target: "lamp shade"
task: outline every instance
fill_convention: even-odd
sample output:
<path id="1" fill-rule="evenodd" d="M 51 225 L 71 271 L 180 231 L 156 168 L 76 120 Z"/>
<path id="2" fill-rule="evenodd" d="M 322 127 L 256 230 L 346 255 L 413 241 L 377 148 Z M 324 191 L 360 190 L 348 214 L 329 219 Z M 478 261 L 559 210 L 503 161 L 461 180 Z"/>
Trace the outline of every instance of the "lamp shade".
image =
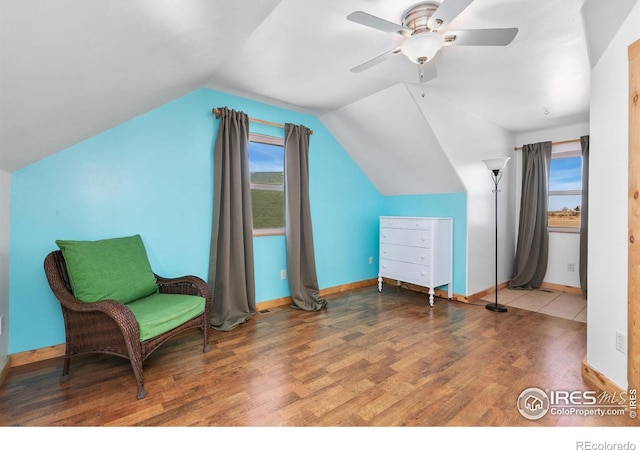
<path id="1" fill-rule="evenodd" d="M 498 157 L 500 158 L 495 158 L 483 160 L 487 167 L 490 171 L 500 171 L 505 167 L 507 163 L 511 158 L 509 157 Z"/>
<path id="2" fill-rule="evenodd" d="M 420 32 L 422 33 L 415 34 L 406 39 L 402 44 L 401 49 L 402 53 L 415 63 L 423 63 L 433 58 L 438 51 L 444 46 L 444 37 L 440 34 L 436 32 Z"/>

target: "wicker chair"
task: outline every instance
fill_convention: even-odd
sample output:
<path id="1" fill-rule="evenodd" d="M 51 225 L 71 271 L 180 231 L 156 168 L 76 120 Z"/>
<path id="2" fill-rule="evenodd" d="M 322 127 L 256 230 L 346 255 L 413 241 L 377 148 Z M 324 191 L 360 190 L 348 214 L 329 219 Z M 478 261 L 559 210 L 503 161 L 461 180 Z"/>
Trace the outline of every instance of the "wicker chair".
<path id="1" fill-rule="evenodd" d="M 211 304 L 211 295 L 207 284 L 200 278 L 192 276 L 168 279 L 155 275 L 160 293 L 183 294 L 205 297 L 205 309 L 203 313 L 172 329 L 158 336 L 141 342 L 139 338 L 139 329 L 138 324 L 130 309 L 124 304 L 115 300 L 104 300 L 91 303 L 84 302 L 75 298 L 72 292 L 65 261 L 61 251 L 52 251 L 44 260 L 44 269 L 50 286 L 61 306 L 65 327 L 66 343 L 62 380 L 69 380 L 70 357 L 95 353 L 116 355 L 130 360 L 137 383 L 137 400 L 146 397 L 143 375 L 143 363 L 155 349 L 168 340 L 186 330 L 194 328 L 202 329 L 204 337 L 204 352 L 209 352 L 208 335 L 209 324 L 208 320 Z"/>

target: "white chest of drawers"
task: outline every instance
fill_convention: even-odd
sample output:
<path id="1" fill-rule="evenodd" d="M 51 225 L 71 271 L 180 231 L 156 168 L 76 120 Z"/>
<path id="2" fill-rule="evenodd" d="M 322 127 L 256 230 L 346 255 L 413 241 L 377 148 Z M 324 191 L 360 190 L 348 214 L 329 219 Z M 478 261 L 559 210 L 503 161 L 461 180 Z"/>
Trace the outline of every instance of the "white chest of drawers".
<path id="1" fill-rule="evenodd" d="M 402 281 L 429 288 L 429 302 L 432 307 L 434 303 L 434 287 L 448 285 L 448 297 L 452 299 L 452 269 L 453 258 L 452 254 L 453 224 L 453 218 L 381 216 L 380 221 L 380 243 L 378 288 L 381 292 L 383 277 L 395 279 L 398 283 Z"/>

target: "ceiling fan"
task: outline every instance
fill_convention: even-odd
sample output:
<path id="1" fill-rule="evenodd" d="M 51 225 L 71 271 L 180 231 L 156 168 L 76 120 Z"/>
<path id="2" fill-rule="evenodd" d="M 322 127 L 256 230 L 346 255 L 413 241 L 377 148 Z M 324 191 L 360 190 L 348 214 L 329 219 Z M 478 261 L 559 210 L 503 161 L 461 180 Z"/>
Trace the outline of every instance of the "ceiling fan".
<path id="1" fill-rule="evenodd" d="M 353 22 L 386 32 L 400 35 L 406 38 L 399 46 L 351 69 L 351 72 L 358 73 L 370 68 L 395 55 L 403 54 L 412 62 L 418 65 L 419 82 L 429 81 L 437 76 L 435 65 L 430 63 L 436 54 L 445 46 L 506 46 L 514 39 L 518 32 L 518 28 L 503 28 L 460 30 L 447 30 L 449 23 L 471 4 L 474 0 L 443 0 L 422 2 L 414 5 L 404 12 L 401 18 L 401 24 L 397 24 L 361 11 L 357 11 L 348 15 L 347 19 Z"/>

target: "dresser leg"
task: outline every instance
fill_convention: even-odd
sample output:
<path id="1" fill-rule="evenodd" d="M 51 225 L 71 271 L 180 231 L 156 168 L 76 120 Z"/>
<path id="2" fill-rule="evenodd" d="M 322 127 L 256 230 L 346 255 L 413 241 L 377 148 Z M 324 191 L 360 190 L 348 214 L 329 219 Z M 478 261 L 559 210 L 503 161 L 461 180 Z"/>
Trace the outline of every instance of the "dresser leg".
<path id="1" fill-rule="evenodd" d="M 435 292 L 433 287 L 430 287 L 429 290 L 429 303 L 432 308 L 434 305 L 434 292 Z"/>
<path id="2" fill-rule="evenodd" d="M 452 283 L 449 283 L 448 286 L 448 298 L 450 301 L 453 297 Z"/>
<path id="3" fill-rule="evenodd" d="M 383 280 L 382 276 L 379 276 L 378 279 L 378 291 L 381 292 L 382 290 L 382 286 Z"/>

